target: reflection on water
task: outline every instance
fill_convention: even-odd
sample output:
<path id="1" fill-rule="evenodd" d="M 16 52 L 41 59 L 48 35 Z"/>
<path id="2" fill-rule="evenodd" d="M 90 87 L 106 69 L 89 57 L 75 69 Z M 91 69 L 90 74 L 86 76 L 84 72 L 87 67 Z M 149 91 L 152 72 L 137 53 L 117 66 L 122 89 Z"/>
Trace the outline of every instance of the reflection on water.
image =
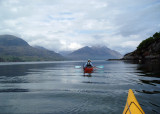
<path id="1" fill-rule="evenodd" d="M 83 74 L 83 68 L 75 69 L 75 66 L 82 66 L 84 62 L 82 61 L 65 61 L 63 62 L 46 62 L 34 63 L 30 62 L 18 63 L 0 63 L 0 112 L 3 113 L 68 113 L 118 113 L 123 112 L 124 106 L 125 105 L 128 92 L 128 89 L 133 89 L 136 97 L 143 109 L 147 113 L 158 113 L 160 109 L 160 64 L 140 64 L 123 61 L 93 61 L 94 66 L 102 65 L 105 67 L 101 69 L 96 69 L 93 73 L 89 74 Z"/>
<path id="2" fill-rule="evenodd" d="M 139 80 L 143 83 L 148 84 L 155 86 L 157 85 L 155 84 L 160 84 L 160 80 Z"/>
<path id="3" fill-rule="evenodd" d="M 141 64 L 143 65 L 138 65 L 140 66 L 136 69 L 143 71 L 144 76 L 155 77 L 160 78 L 160 64 Z M 142 74 L 142 76 L 143 76 L 143 75 Z"/>
<path id="4" fill-rule="evenodd" d="M 1 89 L 0 92 L 30 92 L 26 89 L 18 89 L 14 88 L 16 89 Z"/>
<path id="5" fill-rule="evenodd" d="M 160 93 L 160 91 L 151 91 L 141 90 L 143 91 L 134 90 L 137 92 L 149 94 L 155 94 Z"/>

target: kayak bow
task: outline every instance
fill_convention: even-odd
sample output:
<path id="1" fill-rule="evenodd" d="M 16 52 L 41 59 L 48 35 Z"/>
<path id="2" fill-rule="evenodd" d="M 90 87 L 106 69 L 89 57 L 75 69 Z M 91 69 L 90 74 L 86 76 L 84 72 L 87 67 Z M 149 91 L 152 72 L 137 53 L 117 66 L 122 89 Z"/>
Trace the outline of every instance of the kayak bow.
<path id="1" fill-rule="evenodd" d="M 129 89 L 127 101 L 124 109 L 123 114 L 145 114 L 145 113 L 141 107 L 136 99 L 136 98 L 132 90 L 130 89 Z"/>

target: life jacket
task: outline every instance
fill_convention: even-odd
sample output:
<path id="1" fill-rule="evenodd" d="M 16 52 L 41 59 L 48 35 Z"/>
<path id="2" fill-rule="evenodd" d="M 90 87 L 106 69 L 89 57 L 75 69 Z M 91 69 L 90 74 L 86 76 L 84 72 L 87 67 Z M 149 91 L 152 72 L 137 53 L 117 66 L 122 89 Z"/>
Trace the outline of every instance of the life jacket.
<path id="1" fill-rule="evenodd" d="M 87 62 L 87 67 L 91 67 L 93 66 L 89 63 L 91 62 Z"/>

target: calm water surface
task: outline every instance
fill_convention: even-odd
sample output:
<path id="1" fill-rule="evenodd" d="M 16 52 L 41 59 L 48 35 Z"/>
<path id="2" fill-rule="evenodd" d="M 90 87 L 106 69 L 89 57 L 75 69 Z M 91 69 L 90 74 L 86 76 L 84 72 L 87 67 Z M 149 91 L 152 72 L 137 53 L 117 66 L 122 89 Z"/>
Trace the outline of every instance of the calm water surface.
<path id="1" fill-rule="evenodd" d="M 135 64 L 127 62 L 119 61 L 92 61 L 95 66 L 101 65 L 105 65 L 103 69 L 96 69 L 96 71 L 90 75 L 84 75 L 82 69 L 75 69 L 75 66 L 82 65 L 85 61 L 64 61 L 62 62 L 41 62 L 7 63 L 0 63 L 0 113 L 4 114 L 5 113 L 46 113 L 63 114 L 67 113 L 90 114 L 100 114 L 104 113 L 109 114 L 111 113 L 118 114 L 122 113 L 127 99 L 128 89 L 133 89 L 136 97 L 146 114 L 160 113 L 160 64 Z"/>

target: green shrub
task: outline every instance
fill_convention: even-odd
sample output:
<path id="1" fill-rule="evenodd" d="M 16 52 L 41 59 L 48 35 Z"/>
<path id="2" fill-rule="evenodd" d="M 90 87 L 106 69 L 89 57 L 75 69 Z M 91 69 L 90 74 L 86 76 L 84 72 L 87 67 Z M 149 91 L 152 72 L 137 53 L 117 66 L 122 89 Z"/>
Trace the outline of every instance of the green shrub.
<path id="1" fill-rule="evenodd" d="M 160 39 L 160 32 L 158 33 L 156 32 L 153 36 L 154 40 L 156 40 Z"/>
<path id="2" fill-rule="evenodd" d="M 141 49 L 148 47 L 148 46 L 154 42 L 154 41 L 153 37 L 151 37 L 147 39 L 142 41 L 137 48 L 138 50 Z"/>
<path id="3" fill-rule="evenodd" d="M 156 41 L 160 39 L 160 32 L 156 32 L 153 36 L 154 37 L 150 37 L 142 41 L 137 48 L 137 50 L 145 49 L 146 48 L 151 44 Z"/>

